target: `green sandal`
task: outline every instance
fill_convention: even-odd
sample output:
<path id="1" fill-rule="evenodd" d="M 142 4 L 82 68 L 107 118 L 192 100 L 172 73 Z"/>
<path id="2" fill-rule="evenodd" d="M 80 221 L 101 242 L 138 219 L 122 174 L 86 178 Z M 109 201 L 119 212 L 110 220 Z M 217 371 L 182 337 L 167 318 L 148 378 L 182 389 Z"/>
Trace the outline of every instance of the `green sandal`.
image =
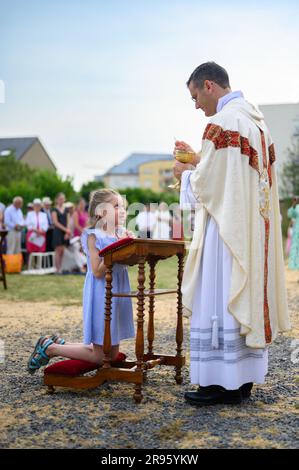
<path id="1" fill-rule="evenodd" d="M 58 336 L 60 335 L 56 335 L 52 334 L 54 335 L 45 335 L 44 338 L 49 339 L 51 339 L 55 344 L 59 344 L 61 345 L 65 344 L 65 340 L 60 337 Z"/>
<path id="2" fill-rule="evenodd" d="M 50 357 L 46 354 L 46 350 L 50 345 L 54 343 L 52 339 L 41 336 L 37 342 L 33 352 L 28 360 L 27 369 L 30 374 L 32 374 L 42 366 L 43 366 L 49 363 Z"/>
<path id="3" fill-rule="evenodd" d="M 62 345 L 65 344 L 65 340 L 59 337 L 59 335 L 53 335 L 49 337 L 54 343 Z"/>

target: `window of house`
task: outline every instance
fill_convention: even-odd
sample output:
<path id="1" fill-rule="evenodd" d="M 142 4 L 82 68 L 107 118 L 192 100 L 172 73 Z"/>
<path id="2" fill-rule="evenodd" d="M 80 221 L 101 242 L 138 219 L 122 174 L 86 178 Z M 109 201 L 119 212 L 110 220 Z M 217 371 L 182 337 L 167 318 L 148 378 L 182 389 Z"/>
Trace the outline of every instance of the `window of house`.
<path id="1" fill-rule="evenodd" d="M 11 154 L 11 150 L 7 149 L 3 150 L 0 152 L 1 157 L 2 156 L 9 156 Z"/>

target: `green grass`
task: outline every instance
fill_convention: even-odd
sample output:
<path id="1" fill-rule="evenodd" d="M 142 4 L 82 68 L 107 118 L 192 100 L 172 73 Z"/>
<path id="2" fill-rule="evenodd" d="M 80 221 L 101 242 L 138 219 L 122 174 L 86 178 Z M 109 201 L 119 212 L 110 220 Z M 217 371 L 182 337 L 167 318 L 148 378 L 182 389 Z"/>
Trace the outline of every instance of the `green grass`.
<path id="1" fill-rule="evenodd" d="M 81 305 L 82 301 L 82 294 L 85 276 L 76 275 L 65 275 L 57 276 L 53 275 L 35 276 L 11 274 L 7 276 L 8 289 L 5 291 L 1 282 L 0 286 L 0 298 L 5 300 L 23 302 L 55 301 L 61 305 Z M 175 288 L 177 285 L 177 258 L 175 257 L 159 262 L 156 269 L 156 288 Z M 129 268 L 130 279 L 132 290 L 136 290 L 137 286 L 137 266 Z M 148 267 L 146 273 L 147 282 L 145 286 L 148 286 Z"/>
<path id="2" fill-rule="evenodd" d="M 7 282 L 8 288 L 6 291 L 0 286 L 0 298 L 12 301 L 20 301 L 33 302 L 54 300 L 59 302 L 59 304 L 69 302 L 74 303 L 78 303 L 82 301 L 82 292 L 84 280 L 84 276 L 73 275 L 57 276 L 53 275 L 35 276 L 11 274 L 7 276 Z"/>
<path id="3" fill-rule="evenodd" d="M 173 257 L 166 260 L 159 262 L 156 267 L 156 288 L 162 289 L 167 288 L 177 288 L 177 257 Z M 130 281 L 132 290 L 137 290 L 137 274 L 138 270 L 137 265 L 129 268 Z M 146 288 L 149 284 L 149 269 L 147 264 L 146 269 Z"/>

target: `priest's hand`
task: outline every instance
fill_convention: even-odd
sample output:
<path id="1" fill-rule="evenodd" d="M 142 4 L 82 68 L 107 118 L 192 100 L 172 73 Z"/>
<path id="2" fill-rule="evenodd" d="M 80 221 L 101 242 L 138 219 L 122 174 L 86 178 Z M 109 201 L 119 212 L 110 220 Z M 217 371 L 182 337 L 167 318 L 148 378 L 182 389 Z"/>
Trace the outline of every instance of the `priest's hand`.
<path id="1" fill-rule="evenodd" d="M 189 144 L 185 143 L 184 141 L 180 141 L 176 140 L 175 142 L 175 146 L 173 154 L 174 153 L 175 155 L 175 151 L 178 150 L 189 152 L 195 153 L 194 151 Z"/>
<path id="2" fill-rule="evenodd" d="M 190 163 L 194 166 L 195 166 L 199 163 L 200 159 L 200 153 L 201 152 L 197 153 L 193 150 L 191 146 L 183 141 L 180 141 L 176 140 L 175 143 L 173 154 L 175 158 L 176 152 L 177 151 L 181 151 L 190 152 L 194 154 L 194 157 L 192 162 Z"/>
<path id="3" fill-rule="evenodd" d="M 174 176 L 177 180 L 179 180 L 180 182 L 182 173 L 187 170 L 193 170 L 194 168 L 194 166 L 190 164 L 180 163 L 182 162 L 177 161 L 176 160 L 173 168 Z"/>

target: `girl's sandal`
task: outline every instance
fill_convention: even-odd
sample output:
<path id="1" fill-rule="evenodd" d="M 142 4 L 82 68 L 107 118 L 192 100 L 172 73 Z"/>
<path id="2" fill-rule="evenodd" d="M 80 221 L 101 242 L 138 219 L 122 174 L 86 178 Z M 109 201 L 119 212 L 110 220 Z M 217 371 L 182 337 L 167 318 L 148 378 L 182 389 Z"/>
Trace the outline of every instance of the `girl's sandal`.
<path id="1" fill-rule="evenodd" d="M 65 344 L 65 340 L 60 337 L 58 336 L 60 335 L 45 335 L 47 336 L 43 336 L 45 337 L 43 338 L 50 339 L 56 344 L 60 344 L 61 345 Z"/>
<path id="2" fill-rule="evenodd" d="M 45 365 L 49 362 L 50 358 L 46 353 L 46 349 L 53 343 L 52 339 L 48 338 L 44 336 L 41 336 L 37 342 L 33 352 L 30 357 L 28 361 L 27 368 L 28 372 L 31 374 L 35 373 L 36 370 Z"/>
<path id="3" fill-rule="evenodd" d="M 59 335 L 53 335 L 49 337 L 54 343 L 62 345 L 65 344 L 65 340 L 59 337 Z"/>

